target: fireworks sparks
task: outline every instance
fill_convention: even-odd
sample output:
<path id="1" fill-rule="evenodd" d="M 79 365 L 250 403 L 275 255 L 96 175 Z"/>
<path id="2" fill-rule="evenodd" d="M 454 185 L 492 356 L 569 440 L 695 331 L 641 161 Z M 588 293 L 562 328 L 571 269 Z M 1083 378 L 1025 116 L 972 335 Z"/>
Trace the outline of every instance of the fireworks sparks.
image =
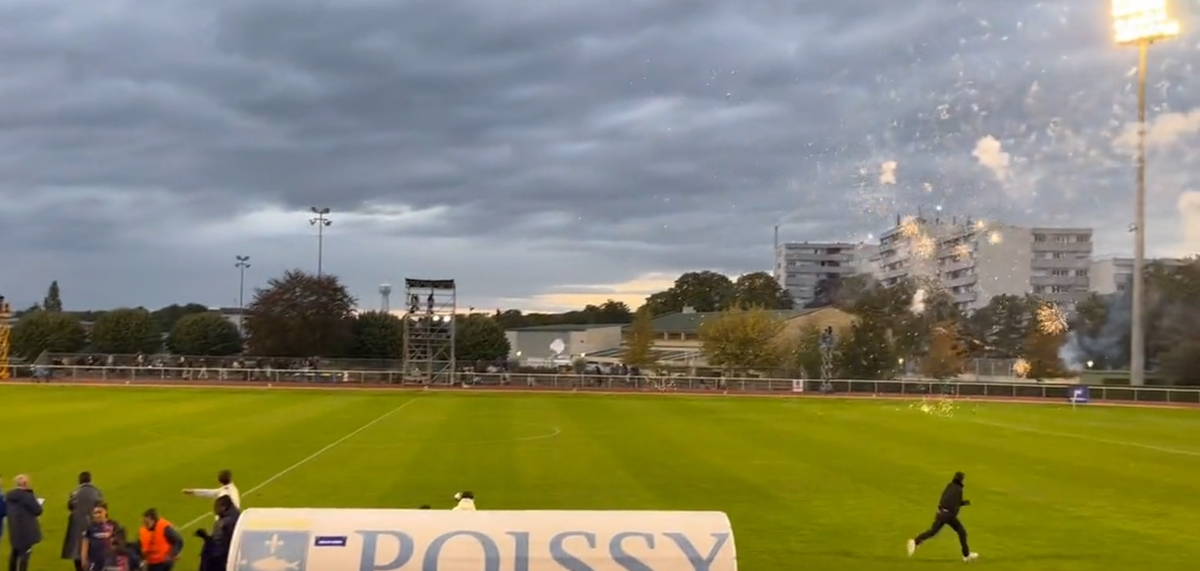
<path id="1" fill-rule="evenodd" d="M 970 244 L 962 243 L 964 244 L 959 244 L 954 247 L 953 252 L 954 256 L 961 258 L 969 258 L 973 255 L 972 249 Z"/>
<path id="2" fill-rule="evenodd" d="M 905 239 L 912 239 L 916 238 L 922 234 L 921 224 L 915 217 L 910 215 L 903 218 L 900 224 L 899 229 L 900 235 Z"/>
<path id="3" fill-rule="evenodd" d="M 896 172 L 898 165 L 897 161 L 886 161 L 881 164 L 879 179 L 879 185 L 895 185 L 897 181 Z"/>
<path id="4" fill-rule="evenodd" d="M 1026 378 L 1032 369 L 1032 365 L 1028 361 L 1023 358 L 1018 358 L 1014 363 L 1012 367 L 1013 373 L 1020 378 Z"/>
<path id="5" fill-rule="evenodd" d="M 1050 303 L 1043 303 L 1037 308 L 1036 315 L 1038 330 L 1044 334 L 1052 336 L 1064 333 L 1068 330 L 1069 326 L 1067 316 L 1057 305 Z"/>
<path id="6" fill-rule="evenodd" d="M 925 259 L 929 259 L 935 256 L 937 249 L 936 241 L 932 238 L 928 236 L 920 236 L 913 242 L 913 255 L 919 258 Z"/>
<path id="7" fill-rule="evenodd" d="M 988 236 L 988 242 L 993 245 L 1000 244 L 1003 240 L 1002 234 L 998 231 L 992 231 Z"/>

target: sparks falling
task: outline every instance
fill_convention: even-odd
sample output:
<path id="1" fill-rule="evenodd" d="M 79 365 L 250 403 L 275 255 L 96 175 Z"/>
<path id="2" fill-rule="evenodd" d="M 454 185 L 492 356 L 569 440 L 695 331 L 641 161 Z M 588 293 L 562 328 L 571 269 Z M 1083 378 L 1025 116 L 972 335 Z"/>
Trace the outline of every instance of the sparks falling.
<path id="1" fill-rule="evenodd" d="M 1038 308 L 1036 314 L 1039 331 L 1046 335 L 1058 335 L 1066 332 L 1069 326 L 1067 318 L 1065 314 L 1057 305 L 1050 303 L 1043 303 Z"/>

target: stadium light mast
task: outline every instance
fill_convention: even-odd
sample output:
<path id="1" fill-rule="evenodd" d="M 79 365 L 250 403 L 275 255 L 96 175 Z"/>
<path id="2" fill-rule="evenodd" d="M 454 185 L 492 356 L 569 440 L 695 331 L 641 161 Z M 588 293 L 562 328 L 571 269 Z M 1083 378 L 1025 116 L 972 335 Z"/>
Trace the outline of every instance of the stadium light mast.
<path id="1" fill-rule="evenodd" d="M 310 220 L 310 225 L 316 226 L 318 230 L 318 264 L 317 271 L 318 277 L 323 276 L 323 232 L 325 228 L 331 226 L 332 222 L 327 216 L 331 213 L 330 208 L 326 207 L 319 208 L 314 206 L 309 209 L 314 216 Z"/>
<path id="2" fill-rule="evenodd" d="M 244 327 L 244 299 L 245 271 L 251 267 L 249 256 L 235 255 L 236 261 L 235 266 L 239 271 L 239 303 L 238 324 L 239 332 L 244 336 L 245 332 Z"/>
<path id="3" fill-rule="evenodd" d="M 1112 12 L 1115 42 L 1121 46 L 1134 46 L 1138 48 L 1137 89 L 1138 127 L 1136 161 L 1135 221 L 1132 230 L 1134 234 L 1134 256 L 1132 278 L 1130 377 L 1131 385 L 1143 385 L 1145 381 L 1145 285 L 1144 281 L 1145 261 L 1146 140 L 1147 60 L 1150 44 L 1179 36 L 1182 30 L 1179 21 L 1171 18 L 1168 12 L 1168 0 L 1112 0 Z"/>

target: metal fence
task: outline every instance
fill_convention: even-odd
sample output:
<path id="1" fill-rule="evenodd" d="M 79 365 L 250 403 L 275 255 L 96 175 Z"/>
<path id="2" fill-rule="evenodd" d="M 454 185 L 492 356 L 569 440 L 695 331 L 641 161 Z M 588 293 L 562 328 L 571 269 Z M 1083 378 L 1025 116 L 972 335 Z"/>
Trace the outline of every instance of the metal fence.
<path id="1" fill-rule="evenodd" d="M 818 393 L 893 396 L 940 396 L 1059 400 L 1067 403 L 1075 385 L 1029 382 L 936 381 L 915 379 L 878 380 L 832 380 L 826 385 L 819 380 L 767 379 L 728 379 L 680 376 L 660 377 L 620 375 L 495 373 L 457 373 L 432 383 L 404 376 L 400 371 L 309 370 L 241 369 L 197 367 L 125 367 L 48 365 L 39 367 L 31 373 L 38 380 L 49 382 L 91 381 L 165 383 L 187 381 L 319 384 L 328 386 L 383 385 L 421 387 L 454 386 L 529 389 L 574 390 L 726 392 L 760 394 Z M 1090 400 L 1193 404 L 1200 404 L 1200 389 L 1155 387 L 1105 386 L 1092 385 L 1089 389 Z"/>

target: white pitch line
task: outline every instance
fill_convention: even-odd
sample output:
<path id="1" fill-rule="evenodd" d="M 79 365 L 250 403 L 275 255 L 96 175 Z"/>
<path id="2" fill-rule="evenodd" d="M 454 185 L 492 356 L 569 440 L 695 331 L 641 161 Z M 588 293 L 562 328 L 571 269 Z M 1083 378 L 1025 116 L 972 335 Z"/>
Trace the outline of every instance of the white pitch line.
<path id="1" fill-rule="evenodd" d="M 1149 444 L 1095 437 L 1081 434 L 1041 429 L 1011 424 L 983 420 L 975 418 L 969 420 L 978 424 L 1048 436 L 1072 438 L 1116 446 L 1122 446 L 1169 454 L 1196 457 L 1200 457 L 1200 451 L 1194 450 L 1165 447 Z"/>
<path id="2" fill-rule="evenodd" d="M 251 495 L 287 474 L 317 458 L 346 441 L 388 418 L 419 399 L 413 398 L 354 430 L 288 467 L 273 475 L 249 490 L 241 494 L 243 497 Z M 181 529 L 185 530 L 207 518 L 212 518 L 213 514 L 209 511 L 184 524 Z"/>

